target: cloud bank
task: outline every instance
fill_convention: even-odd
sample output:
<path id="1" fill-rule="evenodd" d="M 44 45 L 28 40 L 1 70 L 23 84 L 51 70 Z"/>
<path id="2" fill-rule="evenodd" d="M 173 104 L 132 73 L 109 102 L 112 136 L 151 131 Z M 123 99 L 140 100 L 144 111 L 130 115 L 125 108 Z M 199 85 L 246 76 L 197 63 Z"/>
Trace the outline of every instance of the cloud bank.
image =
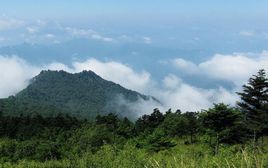
<path id="1" fill-rule="evenodd" d="M 252 31 L 240 31 L 239 34 L 241 36 L 250 37 L 255 35 L 256 34 Z"/>
<path id="2" fill-rule="evenodd" d="M 106 37 L 101 35 L 95 31 L 91 29 L 82 29 L 70 27 L 66 27 L 65 30 L 67 33 L 74 37 L 79 37 L 92 39 L 99 40 L 105 42 L 113 42 L 114 40 L 114 39 L 110 37 Z"/>
<path id="3" fill-rule="evenodd" d="M 173 65 L 180 70 L 189 73 L 194 73 L 198 75 L 202 75 L 207 76 L 211 78 L 223 80 L 232 82 L 236 85 L 239 86 L 246 82 L 249 77 L 254 74 L 260 69 L 264 69 L 268 70 L 268 51 L 264 51 L 260 53 L 235 53 L 231 55 L 227 55 L 217 54 L 208 60 L 200 63 L 199 64 L 195 64 L 189 61 L 179 58 L 172 61 Z"/>
<path id="4" fill-rule="evenodd" d="M 184 81 L 178 76 L 174 74 L 167 74 L 162 81 L 157 83 L 152 77 L 150 73 L 144 70 L 140 71 L 136 71 L 130 66 L 119 62 L 111 61 L 101 61 L 93 58 L 83 61 L 76 61 L 70 66 L 57 62 L 52 63 L 41 67 L 37 67 L 29 64 L 25 61 L 15 56 L 0 56 L 0 76 L 1 80 L 0 87 L 0 97 L 3 98 L 16 93 L 26 87 L 28 83 L 27 81 L 39 73 L 42 69 L 59 70 L 64 70 L 71 73 L 75 73 L 90 69 L 105 79 L 112 81 L 130 89 L 154 96 L 164 104 L 157 108 L 164 110 L 171 108 L 175 110 L 179 109 L 183 111 L 195 111 L 208 108 L 214 103 L 222 102 L 233 105 L 238 100 L 238 96 L 235 93 L 243 83 L 244 84 L 251 75 L 256 73 L 261 68 L 268 68 L 268 51 L 264 51 L 260 53 L 250 54 L 241 54 L 225 55 L 217 54 L 205 61 L 197 64 L 191 62 L 180 58 L 172 60 L 172 64 L 179 70 L 178 72 L 184 71 L 184 72 L 232 82 L 234 83 L 236 87 L 230 90 L 220 86 L 216 88 L 206 89 L 197 87 L 189 84 Z M 139 114 L 150 113 L 153 107 L 158 106 L 151 102 L 138 101 L 136 105 L 130 104 L 135 110 L 142 109 Z M 129 102 L 125 102 L 125 104 L 129 104 Z"/>
<path id="5" fill-rule="evenodd" d="M 2 17 L 1 19 L 0 17 L 0 31 L 8 30 L 13 29 L 20 27 L 24 24 L 24 21 L 11 18 L 6 17 Z"/>
<path id="6" fill-rule="evenodd" d="M 32 66 L 28 64 L 23 60 L 15 56 L 8 57 L 2 56 L 0 56 L 0 80 L 1 78 L 0 85 L 0 98 L 2 98 L 7 97 L 16 93 L 25 88 L 28 84 L 28 80 L 40 72 L 39 68 Z"/>

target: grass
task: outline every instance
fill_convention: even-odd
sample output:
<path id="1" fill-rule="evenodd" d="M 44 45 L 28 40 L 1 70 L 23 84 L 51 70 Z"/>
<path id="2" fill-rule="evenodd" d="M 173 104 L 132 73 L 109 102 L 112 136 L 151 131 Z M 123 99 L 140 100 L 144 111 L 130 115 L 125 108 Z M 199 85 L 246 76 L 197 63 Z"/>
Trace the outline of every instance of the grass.
<path id="1" fill-rule="evenodd" d="M 176 140 L 178 145 L 170 150 L 166 150 L 155 153 L 150 153 L 142 149 L 136 149 L 132 143 L 127 143 L 121 150 L 110 145 L 105 145 L 97 152 L 93 154 L 91 153 L 86 153 L 82 156 L 74 156 L 68 159 L 39 162 L 26 160 L 22 160 L 16 163 L 0 163 L 1 168 L 17 167 L 15 168 L 77 168 L 75 167 L 84 168 L 92 167 L 97 168 L 138 168 L 142 167 L 147 168 L 268 168 L 268 144 L 264 145 L 263 149 L 253 150 L 248 147 L 243 148 L 239 145 L 229 146 L 220 146 L 220 154 L 213 155 L 212 151 L 206 144 L 199 144 L 185 145 L 182 140 Z"/>

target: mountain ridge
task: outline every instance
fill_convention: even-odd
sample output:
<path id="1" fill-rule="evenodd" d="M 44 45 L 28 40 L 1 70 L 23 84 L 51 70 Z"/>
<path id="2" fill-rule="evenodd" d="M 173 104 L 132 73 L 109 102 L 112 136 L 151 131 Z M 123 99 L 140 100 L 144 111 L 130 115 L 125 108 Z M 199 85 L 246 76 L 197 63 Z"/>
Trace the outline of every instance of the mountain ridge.
<path id="1" fill-rule="evenodd" d="M 134 103 L 140 100 L 146 101 L 151 100 L 160 103 L 158 100 L 151 96 L 147 96 L 125 88 L 120 85 L 102 78 L 92 71 L 84 71 L 77 73 L 70 73 L 63 71 L 56 71 L 46 70 L 40 72 L 40 74 L 30 80 L 30 84 L 24 89 L 14 96 L 1 100 L 1 108 L 4 114 L 6 113 L 10 115 L 27 115 L 40 114 L 46 116 L 57 115 L 55 114 L 62 113 L 69 114 L 81 118 L 93 118 L 99 115 L 104 115 L 111 112 L 116 113 L 120 116 L 125 117 L 136 118 L 135 114 L 128 109 L 127 104 L 118 104 L 118 98 L 122 98 L 128 102 Z"/>

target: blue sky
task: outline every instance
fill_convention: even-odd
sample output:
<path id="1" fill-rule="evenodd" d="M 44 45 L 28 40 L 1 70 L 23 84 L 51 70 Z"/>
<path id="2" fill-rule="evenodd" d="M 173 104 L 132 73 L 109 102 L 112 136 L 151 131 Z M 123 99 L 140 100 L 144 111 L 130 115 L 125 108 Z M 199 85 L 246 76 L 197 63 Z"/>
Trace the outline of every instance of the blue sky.
<path id="1" fill-rule="evenodd" d="M 94 1 L 90 0 L 41 0 L 27 0 L 21 1 L 9 0 L 0 2 L 0 77 L 4 82 L 0 83 L 0 98 L 14 94 L 28 85 L 27 81 L 42 69 L 65 70 L 73 73 L 85 70 L 93 70 L 106 79 L 113 81 L 131 89 L 158 97 L 162 97 L 168 106 L 185 110 L 205 108 L 214 102 L 223 102 L 234 104 L 237 99 L 235 92 L 239 90 L 249 77 L 262 67 L 268 69 L 268 0 L 173 0 L 137 0 L 133 1 L 119 0 Z"/>
<path id="2" fill-rule="evenodd" d="M 205 17 L 209 18 L 212 17 L 235 18 L 253 18 L 264 17 L 268 15 L 267 8 L 268 2 L 265 0 L 260 0 L 256 1 L 252 0 L 238 0 L 234 1 L 218 0 L 205 0 L 201 1 L 193 0 L 145 0 L 126 1 L 124 0 L 108 0 L 104 1 L 92 0 L 77 0 L 73 1 L 69 0 L 48 0 L 44 1 L 40 0 L 25 0 L 22 2 L 17 0 L 1 1 L 0 11 L 8 15 L 22 17 L 34 18 L 38 17 L 45 18 L 60 18 L 67 19 L 71 17 L 78 17 L 82 18 L 102 16 L 119 17 L 123 17 L 122 14 L 126 16 L 135 16 L 139 17 L 140 15 L 154 17 L 161 15 L 173 17 L 188 17 L 192 18 Z"/>

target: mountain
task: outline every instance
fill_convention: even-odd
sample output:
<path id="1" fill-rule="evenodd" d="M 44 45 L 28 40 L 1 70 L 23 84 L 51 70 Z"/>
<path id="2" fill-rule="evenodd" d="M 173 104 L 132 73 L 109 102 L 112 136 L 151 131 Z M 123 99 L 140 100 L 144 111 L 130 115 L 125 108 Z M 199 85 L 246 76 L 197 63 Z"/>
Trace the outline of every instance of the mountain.
<path id="1" fill-rule="evenodd" d="M 124 116 L 132 118 L 137 117 L 128 107 L 128 102 L 133 104 L 141 100 L 146 101 L 150 99 L 158 103 L 160 102 L 150 96 L 146 96 L 134 91 L 125 88 L 110 81 L 105 80 L 93 72 L 91 71 L 84 71 L 80 73 L 73 74 L 62 71 L 49 71 L 43 71 L 37 76 L 32 79 L 28 87 L 17 94 L 6 99 L 0 100 L 0 110 L 3 114 L 14 115 L 18 115 L 22 114 L 27 115 L 40 114 L 44 116 L 52 116 L 61 113 L 66 113 L 79 118 L 93 118 L 99 115 L 104 115 L 111 112 L 119 114 L 120 116 Z"/>

